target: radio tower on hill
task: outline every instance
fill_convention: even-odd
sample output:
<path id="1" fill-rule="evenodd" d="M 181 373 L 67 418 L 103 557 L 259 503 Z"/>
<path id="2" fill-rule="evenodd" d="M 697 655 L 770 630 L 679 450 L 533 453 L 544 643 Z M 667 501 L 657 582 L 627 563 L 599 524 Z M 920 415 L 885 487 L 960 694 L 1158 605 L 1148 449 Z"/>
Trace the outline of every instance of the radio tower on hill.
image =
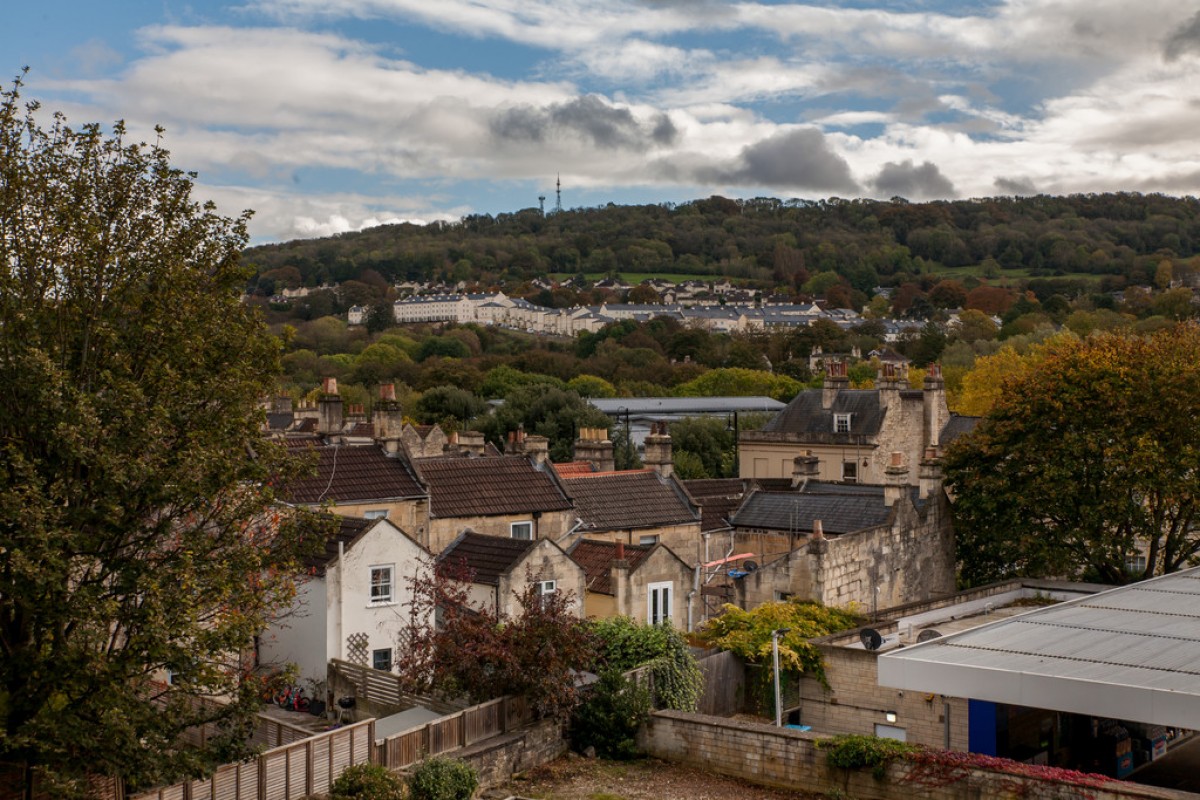
<path id="1" fill-rule="evenodd" d="M 539 204 L 539 209 L 542 215 L 545 216 L 544 204 L 546 197 L 543 193 L 538 196 Z"/>
<path id="2" fill-rule="evenodd" d="M 555 213 L 562 213 L 561 192 L 561 176 L 560 174 L 556 176 L 556 196 Z"/>

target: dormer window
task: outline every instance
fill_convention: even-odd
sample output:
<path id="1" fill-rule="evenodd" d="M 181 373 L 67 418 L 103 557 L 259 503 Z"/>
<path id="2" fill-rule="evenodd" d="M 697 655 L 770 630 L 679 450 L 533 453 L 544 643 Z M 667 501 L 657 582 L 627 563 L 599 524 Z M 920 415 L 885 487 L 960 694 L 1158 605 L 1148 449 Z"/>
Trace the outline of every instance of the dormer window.
<path id="1" fill-rule="evenodd" d="M 834 433 L 849 433 L 851 429 L 851 419 L 852 415 L 849 413 L 836 413 L 834 416 Z"/>

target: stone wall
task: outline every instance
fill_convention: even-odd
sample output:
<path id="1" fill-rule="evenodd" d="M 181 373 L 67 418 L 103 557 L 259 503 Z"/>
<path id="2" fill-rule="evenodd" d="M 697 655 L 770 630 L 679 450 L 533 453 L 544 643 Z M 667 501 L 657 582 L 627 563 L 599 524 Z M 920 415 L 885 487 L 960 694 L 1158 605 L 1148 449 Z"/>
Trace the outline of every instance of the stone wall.
<path id="1" fill-rule="evenodd" d="M 1074 800 L 1085 797 L 1095 800 L 1195 800 L 1193 794 L 1116 781 L 1085 787 L 1059 781 L 973 768 L 938 770 L 924 775 L 903 761 L 890 765 L 882 779 L 875 779 L 869 770 L 845 770 L 829 766 L 824 752 L 817 748 L 817 742 L 825 737 L 813 733 L 681 712 L 661 711 L 655 712 L 640 734 L 640 743 L 651 756 L 764 785 L 865 800 L 910 800 L 916 796 L 936 800 L 977 800 L 981 798 L 1011 797 Z"/>
<path id="2" fill-rule="evenodd" d="M 508 781 L 516 774 L 550 762 L 563 755 L 569 749 L 562 724 L 551 720 L 542 720 L 519 730 L 495 737 L 447 755 L 466 761 L 477 770 L 481 789 L 485 789 Z"/>
<path id="3" fill-rule="evenodd" d="M 514 514 L 465 517 L 431 518 L 429 522 L 429 549 L 434 553 L 441 553 L 463 530 L 470 529 L 478 533 L 505 538 L 511 538 L 511 524 L 518 522 L 533 522 L 534 539 L 550 539 L 557 542 L 567 531 L 573 522 L 573 510 L 544 512 L 537 518 L 530 512 Z"/>

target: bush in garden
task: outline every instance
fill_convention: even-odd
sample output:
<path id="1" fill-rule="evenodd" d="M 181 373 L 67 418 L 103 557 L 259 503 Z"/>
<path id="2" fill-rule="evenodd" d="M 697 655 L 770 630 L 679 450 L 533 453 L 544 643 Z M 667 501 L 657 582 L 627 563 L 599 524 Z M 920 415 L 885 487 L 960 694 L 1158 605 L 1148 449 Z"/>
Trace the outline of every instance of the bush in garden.
<path id="1" fill-rule="evenodd" d="M 379 764 L 359 764 L 348 767 L 332 784 L 330 794 L 331 800 L 403 800 L 406 796 L 404 783 L 401 778 Z"/>
<path id="2" fill-rule="evenodd" d="M 415 768 L 409 782 L 409 787 L 412 800 L 469 800 L 478 786 L 478 780 L 476 772 L 472 766 L 461 760 L 439 757 L 435 757 L 424 761 Z"/>
<path id="3" fill-rule="evenodd" d="M 614 759 L 628 759 L 637 756 L 636 734 L 643 723 L 648 719 L 651 709 L 651 699 L 649 691 L 626 678 L 616 669 L 608 669 L 601 673 L 600 680 L 592 686 L 586 699 L 576 710 L 572 720 L 571 731 L 572 743 L 576 750 L 583 752 L 592 747 L 598 756 Z"/>

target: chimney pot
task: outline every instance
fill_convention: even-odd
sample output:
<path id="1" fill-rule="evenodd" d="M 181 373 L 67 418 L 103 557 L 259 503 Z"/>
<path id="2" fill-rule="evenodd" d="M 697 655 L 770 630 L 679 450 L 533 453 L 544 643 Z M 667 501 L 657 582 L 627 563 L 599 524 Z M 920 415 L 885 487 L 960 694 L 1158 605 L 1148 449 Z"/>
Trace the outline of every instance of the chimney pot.
<path id="1" fill-rule="evenodd" d="M 334 395 L 338 395 L 337 379 L 332 377 L 327 377 L 323 379 L 322 390 L 324 394 Z"/>
<path id="2" fill-rule="evenodd" d="M 394 382 L 380 385 L 380 398 L 385 401 L 392 401 L 396 400 L 396 395 Z"/>
<path id="3" fill-rule="evenodd" d="M 624 560 L 625 556 L 624 543 L 619 541 L 616 544 L 616 560 Z"/>

